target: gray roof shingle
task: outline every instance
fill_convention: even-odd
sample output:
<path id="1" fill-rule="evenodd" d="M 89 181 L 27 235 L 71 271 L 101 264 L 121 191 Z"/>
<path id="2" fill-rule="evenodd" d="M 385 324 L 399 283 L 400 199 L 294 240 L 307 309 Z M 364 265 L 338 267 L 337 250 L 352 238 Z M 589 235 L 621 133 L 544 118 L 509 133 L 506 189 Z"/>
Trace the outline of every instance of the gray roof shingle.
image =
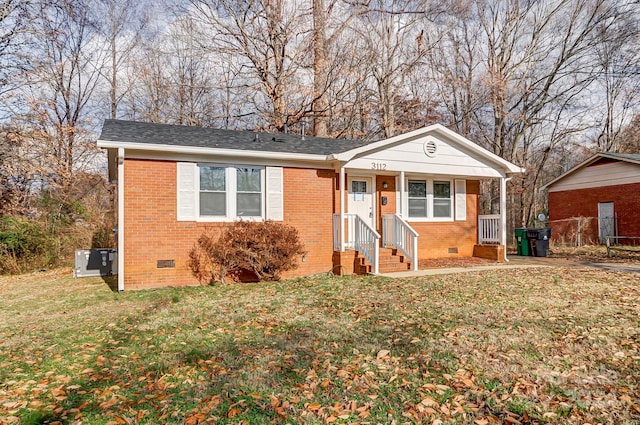
<path id="1" fill-rule="evenodd" d="M 228 130 L 190 126 L 173 125 L 108 119 L 104 123 L 99 140 L 116 142 L 175 146 L 230 149 L 253 151 L 326 155 L 341 153 L 365 145 L 363 141 L 312 137 L 293 134 L 277 134 Z"/>

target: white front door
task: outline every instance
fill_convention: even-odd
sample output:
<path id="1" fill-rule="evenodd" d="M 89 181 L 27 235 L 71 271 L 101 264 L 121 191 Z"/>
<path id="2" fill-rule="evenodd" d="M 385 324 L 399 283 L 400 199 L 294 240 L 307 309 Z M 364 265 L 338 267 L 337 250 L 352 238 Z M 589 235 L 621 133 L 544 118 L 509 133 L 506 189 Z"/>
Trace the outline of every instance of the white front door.
<path id="1" fill-rule="evenodd" d="M 370 177 L 355 177 L 348 177 L 348 205 L 347 203 L 348 213 L 356 213 L 374 229 L 373 191 L 372 178 Z"/>
<path id="2" fill-rule="evenodd" d="M 606 243 L 606 238 L 609 236 L 616 236 L 614 206 L 614 202 L 602 202 L 598 204 L 598 217 L 599 233 L 600 243 Z"/>

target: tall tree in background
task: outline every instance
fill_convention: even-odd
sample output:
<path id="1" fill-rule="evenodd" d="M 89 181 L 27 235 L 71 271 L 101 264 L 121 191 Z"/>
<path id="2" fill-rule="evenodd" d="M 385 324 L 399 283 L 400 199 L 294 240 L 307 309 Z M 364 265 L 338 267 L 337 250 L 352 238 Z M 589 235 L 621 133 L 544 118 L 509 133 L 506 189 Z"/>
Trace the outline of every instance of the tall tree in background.
<path id="1" fill-rule="evenodd" d="M 19 85 L 20 80 L 17 75 L 26 72 L 30 65 L 27 53 L 30 46 L 31 27 L 29 17 L 31 2 L 27 0 L 1 0 L 0 5 L 0 120 L 12 120 L 16 112 L 14 91 Z M 4 123 L 0 127 L 0 213 L 8 212 L 18 200 L 14 199 L 23 193 L 24 186 L 20 184 L 22 173 L 13 167 L 16 161 L 20 138 L 16 136 L 14 128 Z"/>
<path id="2" fill-rule="evenodd" d="M 593 56 L 603 39 L 600 31 L 605 23 L 617 19 L 617 11 L 608 0 L 560 0 L 544 2 L 526 2 L 477 0 L 459 16 L 455 36 L 444 38 L 451 41 L 442 54 L 452 53 L 463 62 L 462 66 L 445 58 L 432 58 L 438 69 L 444 72 L 439 84 L 441 93 L 450 92 L 447 109 L 453 113 L 452 121 L 488 149 L 500 156 L 527 168 L 527 176 L 513 181 L 514 197 L 512 226 L 527 225 L 536 209 L 536 191 L 550 155 L 558 144 L 571 142 L 574 135 L 583 134 L 587 129 L 585 117 L 590 108 L 584 103 L 597 71 L 593 64 Z M 498 196 L 496 191 L 490 204 L 496 209 Z M 478 23 L 477 30 L 472 27 L 474 21 Z M 616 36 L 607 32 L 606 37 Z"/>
<path id="3" fill-rule="evenodd" d="M 96 25 L 99 33 L 105 40 L 109 58 L 102 68 L 101 72 L 108 83 L 110 119 L 118 118 L 118 105 L 131 87 L 123 87 L 122 81 L 126 81 L 122 76 L 129 64 L 133 52 L 140 43 L 148 18 L 144 12 L 144 2 L 137 0 L 97 0 L 91 6 L 96 17 Z"/>
<path id="4" fill-rule="evenodd" d="M 191 0 L 197 15 L 203 25 L 207 25 L 209 32 L 205 44 L 209 46 L 213 53 L 225 53 L 234 55 L 236 59 L 243 62 L 243 85 L 256 90 L 255 108 L 266 120 L 270 127 L 280 132 L 301 120 L 311 109 L 311 98 L 310 91 L 300 84 L 299 78 L 302 67 L 304 52 L 297 48 L 302 40 L 302 20 L 296 2 L 286 2 L 282 0 L 251 0 L 239 3 L 231 0 Z"/>
<path id="5" fill-rule="evenodd" d="M 380 126 L 384 137 L 391 137 L 396 134 L 396 104 L 398 96 L 403 93 L 403 79 L 416 67 L 422 62 L 430 47 L 425 45 L 425 40 L 423 36 L 425 19 L 423 13 L 416 13 L 416 9 L 423 10 L 427 8 L 426 4 L 421 3 L 417 5 L 413 2 L 394 2 L 389 5 L 384 1 L 368 3 L 369 10 L 357 21 L 357 25 L 354 29 L 364 44 L 363 53 L 366 58 L 367 69 L 363 72 L 372 78 L 375 86 L 374 92 L 379 109 L 380 119 Z"/>
<path id="6" fill-rule="evenodd" d="M 599 151 L 619 151 L 625 142 L 620 136 L 632 117 L 633 112 L 640 103 L 640 44 L 640 17 L 638 13 L 638 4 L 628 4 L 620 1 L 616 6 L 616 18 L 602 23 L 598 30 L 601 42 L 597 47 L 595 54 L 596 73 L 596 91 L 600 87 L 604 98 L 600 105 L 596 106 L 596 110 L 604 109 L 601 119 L 596 120 L 600 131 L 596 138 L 596 146 Z"/>
<path id="7" fill-rule="evenodd" d="M 31 0 L 0 0 L 0 98 L 3 104 L 6 102 L 6 96 L 9 91 L 15 88 L 15 82 L 18 80 L 14 77 L 18 71 L 24 70 L 28 67 L 29 63 L 27 52 L 28 52 L 30 37 L 32 28 L 30 24 L 29 14 L 32 12 L 31 8 L 32 4 Z"/>
<path id="8" fill-rule="evenodd" d="M 40 58 L 28 80 L 22 98 L 30 110 L 24 116 L 29 120 L 25 122 L 40 130 L 39 140 L 34 140 L 34 149 L 43 150 L 41 157 L 50 161 L 51 175 L 63 180 L 71 177 L 75 171 L 88 165 L 93 159 L 95 151 L 89 132 L 95 124 L 89 112 L 95 105 L 94 94 L 101 79 L 100 72 L 105 60 L 104 50 L 97 47 L 101 40 L 97 36 L 94 18 L 88 4 L 74 0 L 62 0 L 42 10 L 38 18 L 40 30 L 37 35 L 40 50 L 37 52 Z"/>

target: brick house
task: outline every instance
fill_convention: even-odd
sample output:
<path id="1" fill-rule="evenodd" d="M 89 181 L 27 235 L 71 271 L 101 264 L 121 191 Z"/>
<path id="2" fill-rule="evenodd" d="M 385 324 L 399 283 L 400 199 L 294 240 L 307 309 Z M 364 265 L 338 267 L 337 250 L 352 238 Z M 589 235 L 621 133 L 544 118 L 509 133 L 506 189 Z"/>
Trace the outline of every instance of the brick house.
<path id="1" fill-rule="evenodd" d="M 274 134 L 112 120 L 106 120 L 97 144 L 108 151 L 109 180 L 117 185 L 118 290 L 198 283 L 188 269 L 188 252 L 203 231 L 223 228 L 226 223 L 240 219 L 281 221 L 297 228 L 307 253 L 299 262 L 299 267 L 285 277 L 303 276 L 333 270 L 337 273 L 377 273 L 394 270 L 417 269 L 419 260 L 430 258 L 483 256 L 503 261 L 506 236 L 506 182 L 510 176 L 524 171 L 439 124 L 373 143 L 312 137 L 293 134 Z M 498 179 L 501 183 L 501 215 L 480 216 L 478 210 L 481 179 Z"/>
<path id="2" fill-rule="evenodd" d="M 607 236 L 640 237 L 640 154 L 597 153 L 582 163 L 543 186 L 548 192 L 549 225 L 552 229 L 552 239 L 561 242 L 571 242 L 575 244 L 605 243 Z"/>

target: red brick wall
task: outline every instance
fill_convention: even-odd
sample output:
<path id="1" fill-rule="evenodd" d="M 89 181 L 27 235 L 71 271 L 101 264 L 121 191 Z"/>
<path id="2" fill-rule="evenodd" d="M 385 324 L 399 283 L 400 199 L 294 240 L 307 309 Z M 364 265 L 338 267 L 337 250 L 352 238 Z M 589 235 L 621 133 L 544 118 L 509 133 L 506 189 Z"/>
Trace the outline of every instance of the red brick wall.
<path id="1" fill-rule="evenodd" d="M 333 213 L 335 174 L 334 170 L 325 170 L 284 168 L 284 222 L 297 228 L 307 251 L 304 262 L 300 262 L 298 269 L 288 273 L 285 277 L 302 276 L 320 272 L 327 272 L 331 270 L 333 265 Z"/>
<path id="2" fill-rule="evenodd" d="M 125 203 L 124 231 L 125 269 L 125 290 L 173 285 L 197 284 L 187 265 L 189 251 L 203 231 L 210 229 L 219 229 L 225 223 L 205 223 L 176 221 L 176 163 L 172 161 L 125 159 Z M 287 276 L 304 275 L 327 271 L 332 268 L 332 227 L 334 171 L 285 168 L 284 173 L 284 222 L 297 227 L 308 254 L 297 270 L 290 272 Z M 157 268 L 157 260 L 175 260 L 175 268 Z"/>
<path id="3" fill-rule="evenodd" d="M 477 242 L 477 232 L 479 192 L 479 181 L 474 181 L 468 180 L 466 186 L 467 215 L 465 221 L 441 222 L 409 222 L 419 234 L 418 245 L 419 259 L 455 257 L 472 257 L 474 246 Z M 449 248 L 457 248 L 458 253 L 449 253 Z"/>
<path id="4" fill-rule="evenodd" d="M 219 230 L 224 223 L 180 222 L 176 220 L 176 163 L 172 161 L 125 159 L 125 191 L 124 246 L 125 289 L 131 289 L 175 285 L 197 284 L 188 267 L 188 253 L 199 236 L 206 230 Z M 284 277 L 300 276 L 329 271 L 333 266 L 332 214 L 339 211 L 339 198 L 337 190 L 337 174 L 332 170 L 284 168 L 284 223 L 297 227 L 307 252 L 304 262 L 300 261 L 298 269 L 288 273 Z M 441 223 L 411 223 L 419 233 L 419 258 L 432 258 L 473 255 L 473 247 L 477 240 L 477 221 L 479 181 L 467 181 L 467 220 Z M 380 175 L 377 180 L 377 201 L 379 216 L 395 212 L 395 178 Z M 175 260 L 175 268 L 157 268 L 157 260 Z M 388 196 L 387 206 L 381 206 L 381 196 Z M 448 248 L 458 248 L 458 254 L 449 254 Z M 388 182 L 388 189 L 382 189 L 382 181 Z M 381 231 L 381 220 L 377 223 Z"/>
<path id="5" fill-rule="evenodd" d="M 597 222 L 598 212 L 598 202 L 614 202 L 614 211 L 618 218 L 618 234 L 624 236 L 640 236 L 640 187 L 640 183 L 622 185 L 608 186 L 599 188 L 581 189 L 569 191 L 550 192 L 548 197 L 550 226 L 552 230 L 552 240 L 571 240 L 576 230 L 575 225 L 567 219 L 578 217 L 588 217 L 592 220 L 584 220 L 588 226 L 588 230 L 583 229 L 583 242 L 598 240 L 598 226 Z"/>

